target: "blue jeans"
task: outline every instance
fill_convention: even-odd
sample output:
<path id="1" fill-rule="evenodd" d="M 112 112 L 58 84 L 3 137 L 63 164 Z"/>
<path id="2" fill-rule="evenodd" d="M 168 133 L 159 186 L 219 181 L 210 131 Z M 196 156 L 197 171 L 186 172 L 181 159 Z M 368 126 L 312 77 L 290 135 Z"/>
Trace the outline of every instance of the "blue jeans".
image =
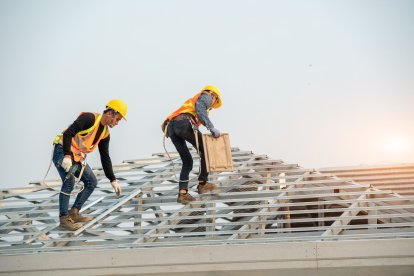
<path id="1" fill-rule="evenodd" d="M 75 176 L 78 177 L 80 173 L 82 167 L 81 163 L 72 161 L 74 166 L 77 166 L 76 172 L 65 180 L 67 174 L 61 166 L 64 156 L 63 148 L 61 144 L 57 144 L 54 149 L 53 158 L 53 162 L 55 165 L 62 180 L 62 186 L 61 191 L 65 193 L 70 194 L 73 190 L 75 183 Z M 83 191 L 78 194 L 72 208 L 76 208 L 80 210 L 89 197 L 97 186 L 97 179 L 89 165 L 86 165 L 84 171 L 80 180 L 84 183 L 84 187 Z M 59 198 L 59 215 L 62 216 L 68 215 L 68 208 L 70 196 L 60 193 Z"/>
<path id="2" fill-rule="evenodd" d="M 179 121 L 171 121 L 168 126 L 168 133 L 175 147 L 181 158 L 183 164 L 181 169 L 179 185 L 179 189 L 184 189 L 188 190 L 189 174 L 193 167 L 193 160 L 190 152 L 187 146 L 186 141 L 192 144 L 195 149 L 196 147 L 195 135 L 193 129 L 189 120 L 184 119 Z M 198 179 L 200 181 L 208 181 L 208 173 L 206 168 L 206 164 L 204 156 L 204 151 L 201 132 L 198 130 L 198 137 L 201 167 Z"/>

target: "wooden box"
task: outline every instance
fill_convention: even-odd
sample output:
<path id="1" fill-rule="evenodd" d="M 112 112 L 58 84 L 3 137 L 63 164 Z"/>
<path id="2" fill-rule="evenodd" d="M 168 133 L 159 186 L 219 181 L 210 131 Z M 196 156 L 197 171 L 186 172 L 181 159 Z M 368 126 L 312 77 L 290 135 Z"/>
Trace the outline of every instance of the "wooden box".
<path id="1" fill-rule="evenodd" d="M 233 170 L 233 164 L 232 159 L 231 148 L 229 139 L 229 135 L 227 133 L 223 133 L 219 138 L 213 138 L 211 134 L 203 134 L 203 142 L 207 171 L 210 172 L 227 172 Z"/>

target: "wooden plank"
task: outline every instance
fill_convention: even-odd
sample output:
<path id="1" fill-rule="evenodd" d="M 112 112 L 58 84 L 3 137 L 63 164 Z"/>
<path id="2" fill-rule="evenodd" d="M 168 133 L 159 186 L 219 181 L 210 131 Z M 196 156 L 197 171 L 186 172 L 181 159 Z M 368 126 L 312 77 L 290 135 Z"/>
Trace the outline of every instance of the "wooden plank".
<path id="1" fill-rule="evenodd" d="M 229 136 L 227 133 L 223 133 L 219 138 L 213 138 L 211 134 L 203 134 L 202 137 L 204 149 L 204 153 L 206 162 L 207 170 L 209 172 L 228 172 L 233 171 L 233 165 L 232 154 L 230 144 Z"/>

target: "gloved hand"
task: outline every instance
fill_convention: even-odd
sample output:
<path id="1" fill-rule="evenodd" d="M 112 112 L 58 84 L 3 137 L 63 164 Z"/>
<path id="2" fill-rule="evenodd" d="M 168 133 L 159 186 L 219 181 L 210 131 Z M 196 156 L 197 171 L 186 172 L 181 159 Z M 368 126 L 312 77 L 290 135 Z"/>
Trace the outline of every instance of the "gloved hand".
<path id="1" fill-rule="evenodd" d="M 111 184 L 113 188 L 117 195 L 117 196 L 121 195 L 122 190 L 119 184 L 116 180 L 115 180 L 111 182 Z"/>
<path id="2" fill-rule="evenodd" d="M 219 130 L 215 128 L 211 128 L 210 131 L 213 137 L 216 138 L 217 138 L 221 135 Z"/>
<path id="3" fill-rule="evenodd" d="M 72 161 L 71 157 L 69 157 L 65 156 L 61 164 L 61 167 L 66 171 L 64 172 L 69 172 L 69 171 L 72 166 Z"/>

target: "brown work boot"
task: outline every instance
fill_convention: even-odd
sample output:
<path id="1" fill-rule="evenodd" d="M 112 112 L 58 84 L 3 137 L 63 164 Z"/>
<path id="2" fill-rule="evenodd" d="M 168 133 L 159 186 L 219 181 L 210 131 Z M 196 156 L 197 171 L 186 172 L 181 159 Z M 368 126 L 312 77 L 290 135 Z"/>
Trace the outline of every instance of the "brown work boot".
<path id="1" fill-rule="evenodd" d="M 206 181 L 202 182 L 200 182 L 197 188 L 199 194 L 204 194 L 210 192 L 214 194 L 217 194 L 219 191 L 216 185 L 212 183 L 210 183 Z"/>
<path id="2" fill-rule="evenodd" d="M 69 215 L 64 216 L 60 217 L 60 223 L 59 227 L 65 229 L 73 231 L 77 230 L 82 227 L 82 224 L 80 223 L 75 223 Z"/>
<path id="3" fill-rule="evenodd" d="M 79 209 L 73 208 L 72 207 L 69 211 L 69 215 L 74 222 L 88 222 L 92 220 L 91 218 L 83 216 L 79 213 Z"/>
<path id="4" fill-rule="evenodd" d="M 178 203 L 187 204 L 191 202 L 196 200 L 197 199 L 192 196 L 188 192 L 186 193 L 180 193 L 178 194 L 177 201 Z"/>

